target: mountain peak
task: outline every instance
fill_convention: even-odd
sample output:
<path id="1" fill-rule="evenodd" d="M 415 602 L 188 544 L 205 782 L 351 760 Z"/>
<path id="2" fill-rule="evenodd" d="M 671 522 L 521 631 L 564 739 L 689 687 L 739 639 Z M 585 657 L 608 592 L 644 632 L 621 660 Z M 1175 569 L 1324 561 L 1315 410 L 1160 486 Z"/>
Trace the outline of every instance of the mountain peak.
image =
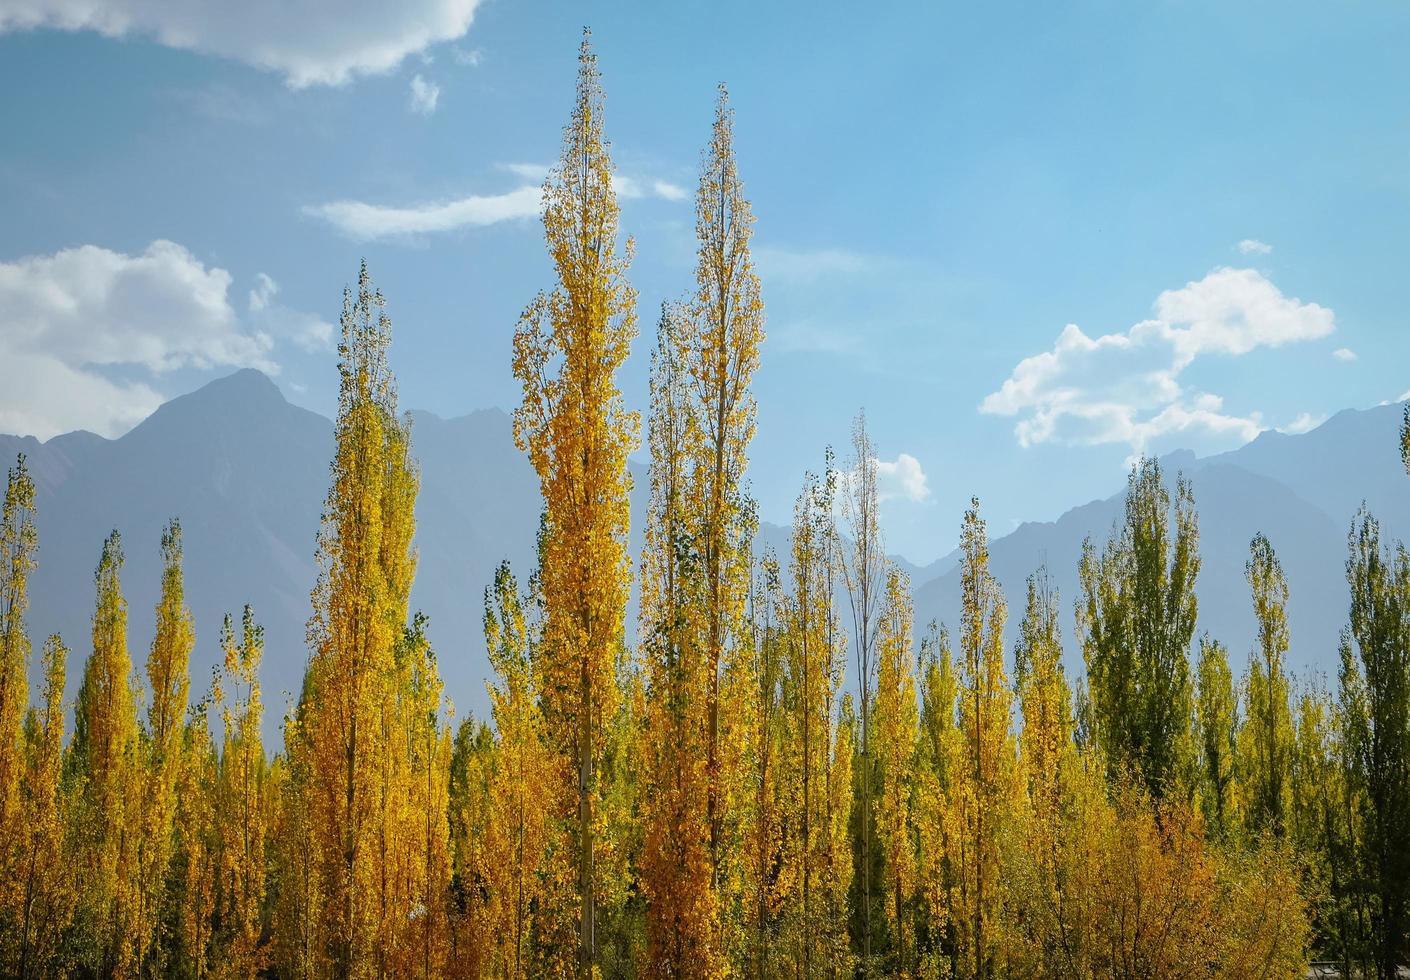
<path id="1" fill-rule="evenodd" d="M 244 368 L 224 377 L 209 382 L 195 391 L 180 397 L 195 399 L 236 399 L 243 405 L 255 399 L 282 402 L 286 400 L 277 385 L 263 372 L 254 368 Z"/>

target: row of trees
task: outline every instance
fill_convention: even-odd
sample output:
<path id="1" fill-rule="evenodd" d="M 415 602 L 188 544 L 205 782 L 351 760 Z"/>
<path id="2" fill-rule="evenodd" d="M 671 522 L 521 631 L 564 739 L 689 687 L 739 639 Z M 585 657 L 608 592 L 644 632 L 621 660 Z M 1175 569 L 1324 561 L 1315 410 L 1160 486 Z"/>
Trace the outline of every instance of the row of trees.
<path id="1" fill-rule="evenodd" d="M 504 565 L 484 597 L 491 717 L 452 722 L 423 617 L 409 610 L 418 473 L 387 358 L 391 325 L 365 268 L 343 302 L 336 451 L 320 535 L 305 683 L 272 759 L 261 742 L 261 632 L 249 609 L 221 630 L 224 663 L 192 704 L 187 671 L 195 634 L 183 595 L 180 525 L 166 529 L 155 638 L 140 677 L 127 650 L 120 539 L 109 538 L 98 567 L 92 643 L 65 745 L 67 650 L 57 636 L 42 645 L 43 690 L 30 708 L 26 593 L 37 554 L 33 484 L 22 458 L 7 481 L 0 546 L 0 972 L 17 975 L 159 976 L 1138 977 L 1299 977 L 1311 950 L 1387 978 L 1405 954 L 1410 883 L 1410 556 L 1383 546 L 1373 517 L 1357 517 L 1347 567 L 1352 600 L 1335 693 L 1286 673 L 1288 587 L 1270 542 L 1255 538 L 1246 568 L 1260 641 L 1239 681 L 1217 640 L 1197 638 L 1198 520 L 1189 486 L 1145 459 L 1132 470 L 1123 519 L 1104 545 L 1084 548 L 1075 623 L 1086 671 L 1073 687 L 1064 672 L 1060 601 L 1040 569 L 1032 579 L 1009 658 L 1005 596 L 989 571 L 986 528 L 975 500 L 961 523 L 962 613 L 954 635 L 932 623 L 916 643 L 909 582 L 886 558 L 879 527 L 876 453 L 860 416 L 845 467 L 828 458 L 798 496 L 787 555 L 757 554 L 745 469 L 756 418 L 751 388 L 763 338 L 763 305 L 749 250 L 754 220 L 735 165 L 729 104 L 722 90 L 698 185 L 696 288 L 662 310 L 652 361 L 648 527 L 637 568 L 627 548 L 628 457 L 640 434 L 614 380 L 636 332 L 595 60 L 585 40 L 562 160 L 544 187 L 544 228 L 558 283 L 530 303 L 515 333 L 513 371 L 524 387 L 514 435 L 540 476 L 544 500 L 537 566 L 523 583 Z M 634 573 L 641 599 L 636 643 L 628 646 L 625 613 Z"/>

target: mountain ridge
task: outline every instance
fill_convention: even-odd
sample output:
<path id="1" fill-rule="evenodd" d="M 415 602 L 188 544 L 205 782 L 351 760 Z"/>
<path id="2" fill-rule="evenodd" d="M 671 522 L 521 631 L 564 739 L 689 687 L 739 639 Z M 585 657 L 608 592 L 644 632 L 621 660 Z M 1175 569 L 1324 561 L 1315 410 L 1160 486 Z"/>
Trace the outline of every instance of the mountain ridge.
<path id="1" fill-rule="evenodd" d="M 307 656 L 303 636 L 314 578 L 315 545 L 333 445 L 332 421 L 289 402 L 271 378 L 247 368 L 169 400 L 126 434 L 111 440 L 83 431 L 47 439 L 0 435 L 0 455 L 27 454 L 38 491 L 39 564 L 31 588 L 30 630 L 37 639 L 58 630 L 74 652 L 67 693 L 74 695 L 88 646 L 92 570 L 107 532 L 116 527 L 123 532 L 131 657 L 140 670 L 149 642 L 159 579 L 159 534 L 167 519 L 180 517 L 185 535 L 188 597 L 198 631 L 191 672 L 194 698 L 216 662 L 219 620 L 249 601 L 266 629 L 265 685 L 272 727 L 298 690 Z M 1227 642 L 1236 663 L 1251 644 L 1254 625 L 1242 568 L 1253 531 L 1265 531 L 1287 567 L 1290 588 L 1291 664 L 1298 669 L 1333 669 L 1336 637 L 1345 618 L 1346 530 L 1362 498 L 1376 511 L 1390 540 L 1410 526 L 1410 489 L 1396 452 L 1400 406 L 1341 411 L 1307 434 L 1264 434 L 1239 449 L 1203 458 L 1184 451 L 1163 458 L 1169 477 L 1178 469 L 1191 479 L 1201 520 L 1200 628 Z M 448 692 L 460 707 L 483 715 L 488 671 L 480 630 L 483 591 L 503 559 L 524 579 L 530 572 L 540 505 L 537 477 L 513 444 L 510 415 L 497 407 L 448 418 L 413 409 L 413 447 L 421 468 L 417 542 L 419 563 L 411 605 L 426 612 Z M 1008 598 L 1011 645 L 1029 575 L 1045 563 L 1061 597 L 1067 664 L 1079 671 L 1082 657 L 1072 637 L 1077 558 L 1087 535 L 1102 543 L 1119 515 L 1123 488 L 1069 509 L 1053 521 L 1028 521 L 991 540 L 991 565 Z M 895 558 L 913 576 L 918 630 L 932 617 L 957 625 L 958 567 L 953 552 L 923 567 Z M 648 470 L 633 462 L 632 565 L 640 555 Z M 757 544 L 786 555 L 788 529 L 765 522 Z"/>

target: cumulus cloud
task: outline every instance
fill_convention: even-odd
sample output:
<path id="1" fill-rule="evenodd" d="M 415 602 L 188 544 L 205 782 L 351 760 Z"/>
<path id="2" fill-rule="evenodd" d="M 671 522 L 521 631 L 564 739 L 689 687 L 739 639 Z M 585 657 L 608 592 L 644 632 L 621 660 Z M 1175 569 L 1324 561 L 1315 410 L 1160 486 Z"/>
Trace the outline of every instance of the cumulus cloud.
<path id="1" fill-rule="evenodd" d="M 239 3 L 197 2 L 187 0 L 10 0 L 0 10 L 0 33 L 39 29 L 93 31 L 112 38 L 145 37 L 167 46 L 231 59 L 282 75 L 290 87 L 343 84 L 358 76 L 386 73 L 435 44 L 460 39 L 468 30 L 480 0 L 404 0 L 396 4 L 375 0 L 245 0 Z"/>
<path id="2" fill-rule="evenodd" d="M 1244 239 L 1239 242 L 1237 247 L 1242 254 L 1247 255 L 1265 255 L 1270 254 L 1273 250 L 1272 246 L 1256 239 Z"/>
<path id="3" fill-rule="evenodd" d="M 404 206 L 386 206 L 354 200 L 344 200 L 304 207 L 302 213 L 328 222 L 344 234 L 359 241 L 402 238 L 469 227 L 481 227 L 540 215 L 543 184 L 551 169 L 547 165 L 528 163 L 505 163 L 497 167 L 526 183 L 501 194 L 470 195 L 454 199 Z M 654 197 L 670 201 L 682 200 L 686 191 L 664 180 L 613 176 L 614 187 L 619 197 L 625 200 Z"/>
<path id="4" fill-rule="evenodd" d="M 412 112 L 425 116 L 431 116 L 436 110 L 441 91 L 438 84 L 426 81 L 420 73 L 414 75 L 410 82 L 409 101 L 409 107 Z"/>
<path id="5" fill-rule="evenodd" d="M 1345 362 L 1351 362 L 1357 360 L 1358 355 L 1351 349 L 1345 347 L 1341 347 L 1336 349 L 1332 352 L 1332 356 L 1336 359 Z"/>
<path id="6" fill-rule="evenodd" d="M 1240 356 L 1255 350 L 1324 337 L 1336 329 L 1332 310 L 1286 296 L 1256 270 L 1220 268 L 1180 289 L 1163 291 L 1154 304 L 1156 316 L 1121 332 L 1092 337 L 1071 323 L 1060 334 L 1052 350 L 1023 359 L 1000 388 L 981 401 L 981 412 L 1019 418 L 1014 430 L 1022 446 L 1051 441 L 1070 444 L 1126 443 L 1139 453 L 1156 437 L 1196 432 L 1239 443 L 1252 439 L 1263 427 L 1259 413 L 1241 416 L 1226 413 L 1219 394 L 1186 390 L 1179 377 L 1198 357 L 1211 355 Z"/>
<path id="7" fill-rule="evenodd" d="M 928 480 L 919 461 L 909 454 L 901 452 L 894 461 L 877 460 L 877 474 L 878 496 L 883 501 L 889 499 L 905 499 L 914 502 L 924 502 L 930 498 Z"/>
<path id="8" fill-rule="evenodd" d="M 897 499 L 920 503 L 930 500 L 931 494 L 927 476 L 917 458 L 901 451 L 894 460 L 886 460 L 873 456 L 876 472 L 877 493 L 879 502 Z M 854 480 L 858 478 L 858 468 L 842 469 L 837 475 L 840 487 L 839 498 L 849 492 Z"/>
<path id="9" fill-rule="evenodd" d="M 0 263 L 0 345 L 7 354 L 0 362 L 0 429 L 44 438 L 75 428 L 86 428 L 104 435 L 117 435 L 151 412 L 162 400 L 149 382 L 178 368 L 256 367 L 274 374 L 279 368 L 271 356 L 277 340 L 285 337 L 299 344 L 328 326 L 316 327 L 316 318 L 286 310 L 273 301 L 279 287 L 269 276 L 258 276 L 247 300 L 248 316 L 240 317 L 230 300 L 231 274 L 222 268 L 208 267 L 177 243 L 158 240 L 140 254 L 129 255 L 91 245 Z"/>

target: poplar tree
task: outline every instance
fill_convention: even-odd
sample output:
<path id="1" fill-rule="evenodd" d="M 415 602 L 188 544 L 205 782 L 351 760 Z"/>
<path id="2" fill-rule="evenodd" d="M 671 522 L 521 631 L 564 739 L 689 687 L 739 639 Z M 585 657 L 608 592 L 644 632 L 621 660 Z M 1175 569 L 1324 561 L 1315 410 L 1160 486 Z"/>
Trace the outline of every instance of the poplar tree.
<path id="1" fill-rule="evenodd" d="M 1062 661 L 1061 636 L 1057 618 L 1058 598 L 1044 569 L 1028 579 L 1026 605 L 1014 653 L 1015 687 L 1022 719 L 1018 743 L 1020 767 L 1034 821 L 1033 836 L 1048 842 L 1057 836 L 1061 789 L 1059 771 L 1072 745 L 1073 722 L 1070 696 Z"/>
<path id="2" fill-rule="evenodd" d="M 35 489 L 23 454 L 18 455 L 15 466 L 8 470 L 3 502 L 0 506 L 0 836 L 0 910 L 8 912 L 16 907 L 17 896 L 10 894 L 20 842 L 10 836 L 19 827 L 20 791 L 24 766 L 22 724 L 28 704 L 28 675 L 31 647 L 24 620 L 28 602 L 28 579 L 36 565 L 37 533 L 34 523 Z"/>
<path id="3" fill-rule="evenodd" d="M 1289 644 L 1286 609 L 1288 590 L 1282 567 L 1266 537 L 1260 534 L 1253 538 L 1246 570 L 1258 627 L 1258 647 L 1250 662 L 1245 685 L 1248 712 L 1240 733 L 1240 778 L 1244 784 L 1245 810 L 1249 828 L 1254 833 L 1266 831 L 1280 838 L 1285 834 L 1290 800 L 1292 755 L 1295 747 L 1289 695 L 1289 683 L 1284 670 L 1284 661 Z"/>
<path id="4" fill-rule="evenodd" d="M 882 854 L 886 888 L 884 907 L 891 944 L 891 972 L 895 975 L 912 975 L 915 945 L 912 926 L 917 878 L 913 805 L 919 744 L 919 720 L 912 638 L 913 606 L 907 575 L 893 565 L 888 568 L 885 593 L 878 622 L 875 760 L 879 775 L 880 796 L 875 802 L 875 822 L 879 847 Z"/>
<path id="5" fill-rule="evenodd" d="M 1369 898 L 1371 950 L 1380 977 L 1390 979 L 1407 954 L 1410 934 L 1410 638 L 1406 637 L 1410 614 L 1410 561 L 1403 546 L 1393 551 L 1382 548 L 1379 523 L 1363 509 L 1352 525 L 1346 571 L 1351 596 L 1348 626 L 1342 635 L 1340 675 L 1352 774 L 1358 790 L 1356 806 L 1362 838 L 1359 845 Z"/>
<path id="6" fill-rule="evenodd" d="M 573 828 L 572 845 L 554 855 L 575 865 L 579 903 L 577 928 L 579 976 L 589 977 L 596 959 L 596 909 L 600 883 L 596 867 L 600 762 L 606 726 L 617 708 L 615 656 L 622 637 L 630 574 L 626 549 L 629 517 L 627 455 L 636 445 L 639 417 L 625 409 L 615 378 L 635 334 L 635 293 L 625 279 L 633 244 L 618 253 L 618 209 L 603 126 L 604 97 L 596 62 L 586 32 L 580 49 L 577 91 L 572 117 L 564 132 L 562 157 L 544 185 L 543 226 L 559 285 L 534 299 L 522 316 L 514 336 L 513 370 L 525 396 L 514 417 L 514 438 L 540 477 L 545 509 L 539 571 L 544 607 L 543 700 L 551 744 L 570 764 L 571 781 L 563 785 L 558 816 Z"/>
<path id="7" fill-rule="evenodd" d="M 840 497 L 840 509 L 848 539 L 840 564 L 854 627 L 854 656 L 860 706 L 860 748 L 861 772 L 858 779 L 860 827 L 858 859 L 861 946 L 864 973 L 872 971 L 873 911 L 872 883 L 876 872 L 872 846 L 874 814 L 873 796 L 874 766 L 870 753 L 870 717 L 873 685 L 876 671 L 875 654 L 881 607 L 886 586 L 886 559 L 879 521 L 878 456 L 866 427 L 865 413 L 859 413 L 852 425 L 853 454 Z"/>
<path id="8" fill-rule="evenodd" d="M 789 713 L 784 690 L 789 658 L 787 614 L 777 557 L 767 551 L 760 561 L 752 593 L 750 615 L 752 661 L 747 672 L 752 684 L 745 698 L 751 728 L 747 743 L 745 811 L 743 822 L 744 860 L 742 876 L 740 919 L 748 924 L 734 963 L 739 973 L 755 977 L 774 976 L 779 932 L 788 882 L 777 873 L 783 864 L 783 850 L 791 811 L 783 792 L 789 784 L 786 761 Z"/>
<path id="9" fill-rule="evenodd" d="M 233 976 L 255 977 L 268 962 L 268 952 L 262 944 L 265 922 L 264 910 L 267 887 L 267 847 L 272 788 L 261 735 L 263 706 L 258 674 L 264 647 L 263 628 L 255 622 L 252 607 L 245 605 L 238 635 L 228 614 L 220 631 L 226 682 L 221 688 L 234 698 L 222 703 L 222 742 L 219 767 L 219 805 L 216 825 L 221 838 L 219 874 L 223 886 L 220 898 L 228 933 L 221 956 L 223 971 Z"/>
<path id="10" fill-rule="evenodd" d="M 62 776 L 64 720 L 63 696 L 68 652 L 57 633 L 47 639 L 42 652 L 44 681 L 41 704 L 27 713 L 24 736 L 24 771 L 21 778 L 19 808 L 19 850 L 8 885 L 5 912 L 7 927 L 16 929 L 18 936 L 6 936 L 4 969 L 22 980 L 61 973 L 59 958 L 62 935 L 68 924 L 76 894 L 72 870 L 63 851 L 67 813 L 61 781 Z"/>
<path id="11" fill-rule="evenodd" d="M 106 974 L 129 972 L 134 967 L 131 929 L 138 885 L 136 854 L 140 832 L 139 733 L 131 680 L 132 666 L 127 645 L 127 606 L 119 580 L 124 559 L 119 533 L 115 531 L 106 539 L 95 575 L 96 598 L 92 624 L 92 653 L 87 661 L 75 708 L 75 729 L 66 764 L 79 786 L 75 833 L 78 868 L 83 882 L 77 914 L 82 937 L 76 955 L 85 966 Z"/>
<path id="12" fill-rule="evenodd" d="M 1240 812 L 1236 796 L 1236 764 L 1239 728 L 1238 707 L 1225 647 L 1206 635 L 1201 637 L 1197 676 L 1197 693 L 1195 712 L 1200 798 L 1205 820 L 1211 835 L 1217 841 L 1228 842 L 1241 825 Z"/>
<path id="13" fill-rule="evenodd" d="M 719 688 L 709 652 L 711 626 L 701 621 L 709 595 L 697 528 L 693 479 L 698 473 L 689 452 L 694 413 L 683 365 L 681 333 L 685 325 L 678 309 L 663 308 L 652 364 L 648 440 L 651 452 L 650 485 L 641 573 L 641 631 L 648 700 L 642 738 L 646 769 L 643 801 L 644 847 L 641 883 L 646 898 L 647 952 L 645 971 L 649 976 L 718 976 L 724 969 L 719 940 L 720 908 L 712 883 L 714 879 L 712 760 L 719 762 L 716 747 Z"/>
<path id="14" fill-rule="evenodd" d="M 26 866 L 26 858 L 34 859 L 35 842 L 27 838 L 31 811 L 26 807 L 27 769 L 27 738 L 24 725 L 28 703 L 28 674 L 32 650 L 25 624 L 29 577 L 36 566 L 37 534 L 34 523 L 35 489 L 22 453 L 8 472 L 0 514 L 0 965 L 18 965 L 21 971 L 31 970 L 29 927 L 30 899 L 27 893 L 34 880 L 34 869 Z"/>
<path id="15" fill-rule="evenodd" d="M 391 325 L 381 293 L 374 289 L 364 262 L 355 293 L 345 291 L 339 350 L 340 387 L 331 482 L 319 536 L 319 578 L 311 596 L 314 610 L 309 626 L 311 654 L 290 751 L 302 776 L 300 804 L 308 809 L 317 873 L 319 922 L 314 950 L 321 969 L 343 978 L 362 971 L 364 962 L 380 961 L 397 950 L 398 937 L 389 935 L 411 910 L 389 889 L 398 852 L 399 802 L 404 785 L 389 782 L 404 775 L 407 746 L 391 736 L 398 733 L 392 713 L 402 693 L 397 649 L 407 623 L 408 596 L 416 558 L 411 546 L 417 475 L 409 456 L 409 422 L 397 415 L 395 381 L 387 363 Z"/>
<path id="16" fill-rule="evenodd" d="M 1177 476 L 1171 530 L 1172 502 L 1158 460 L 1144 457 L 1131 469 L 1125 497 L 1124 518 L 1099 556 L 1090 539 L 1085 542 L 1078 572 L 1083 595 L 1076 609 L 1090 691 L 1091 721 L 1113 777 L 1125 769 L 1139 775 L 1156 800 L 1173 791 L 1192 761 L 1188 733 L 1192 704 L 1188 653 L 1198 614 L 1194 586 L 1199 567 L 1197 516 L 1190 484 Z"/>
<path id="17" fill-rule="evenodd" d="M 133 934 L 137 972 L 142 973 L 150 951 L 160 959 L 161 949 L 155 945 L 172 851 L 175 810 L 175 786 L 182 763 L 183 724 L 188 706 L 188 662 L 195 638 L 191 615 L 185 601 L 181 525 L 173 519 L 163 531 L 161 539 L 162 574 L 154 637 L 147 660 L 146 671 L 150 701 L 145 735 L 140 836 L 137 859 L 140 880 Z"/>
<path id="18" fill-rule="evenodd" d="M 519 980 L 535 975 L 534 949 L 535 921 L 548 897 L 544 877 L 547 853 L 553 842 L 549 794 L 560 778 L 557 771 L 562 764 L 545 743 L 535 664 L 534 627 L 526 615 L 525 603 L 507 562 L 496 569 L 493 587 L 485 589 L 484 634 L 497 682 L 488 689 L 497 738 L 494 747 L 494 764 L 487 791 L 489 802 L 483 841 L 488 898 L 486 929 L 494 946 L 489 958 L 491 975 Z"/>
<path id="19" fill-rule="evenodd" d="M 951 837 L 959 828 L 953 802 L 954 777 L 959 755 L 957 720 L 958 689 L 948 630 L 932 620 L 921 642 L 918 660 L 921 703 L 914 807 L 918 855 L 919 898 L 921 909 L 917 931 L 917 959 L 927 975 L 956 975 L 954 893 L 955 869 L 951 862 Z"/>
<path id="20" fill-rule="evenodd" d="M 685 434 L 691 465 L 696 544 L 701 565 L 706 686 L 708 813 L 711 887 L 717 892 L 726 885 L 724 864 L 738 849 L 738 827 L 727 817 L 737 794 L 740 736 L 744 735 L 744 720 L 731 716 L 743 692 L 728 689 L 748 682 L 739 676 L 747 658 L 745 614 L 755 512 L 743 484 L 756 413 L 751 386 L 763 340 L 764 309 L 750 248 L 755 218 L 738 172 L 733 141 L 733 114 L 725 87 L 720 86 L 710 142 L 703 155 L 696 199 L 696 286 L 684 341 L 683 371 L 693 405 Z"/>
<path id="21" fill-rule="evenodd" d="M 781 875 L 785 892 L 785 943 L 797 972 L 804 976 L 829 976 L 841 970 L 848 941 L 844 904 L 852 872 L 846 831 L 851 779 L 851 736 L 839 717 L 838 691 L 842 677 L 844 648 L 835 605 L 836 533 L 832 518 L 836 476 L 830 460 L 824 479 L 811 475 L 795 505 L 790 566 L 791 590 L 782 597 L 785 643 L 784 701 L 787 713 L 784 740 L 785 820 Z"/>
<path id="22" fill-rule="evenodd" d="M 957 750 L 951 772 L 955 827 L 948 838 L 954 883 L 952 887 L 956 957 L 959 975 L 980 980 L 997 976 L 1003 971 L 1004 925 L 1002 914 L 1001 843 L 1012 822 L 1019 789 L 1011 729 L 1012 697 L 1003 662 L 1003 634 L 1007 610 L 1001 589 L 989 571 L 987 529 L 979 514 L 979 500 L 973 497 L 961 528 L 961 618 L 959 645 Z"/>

